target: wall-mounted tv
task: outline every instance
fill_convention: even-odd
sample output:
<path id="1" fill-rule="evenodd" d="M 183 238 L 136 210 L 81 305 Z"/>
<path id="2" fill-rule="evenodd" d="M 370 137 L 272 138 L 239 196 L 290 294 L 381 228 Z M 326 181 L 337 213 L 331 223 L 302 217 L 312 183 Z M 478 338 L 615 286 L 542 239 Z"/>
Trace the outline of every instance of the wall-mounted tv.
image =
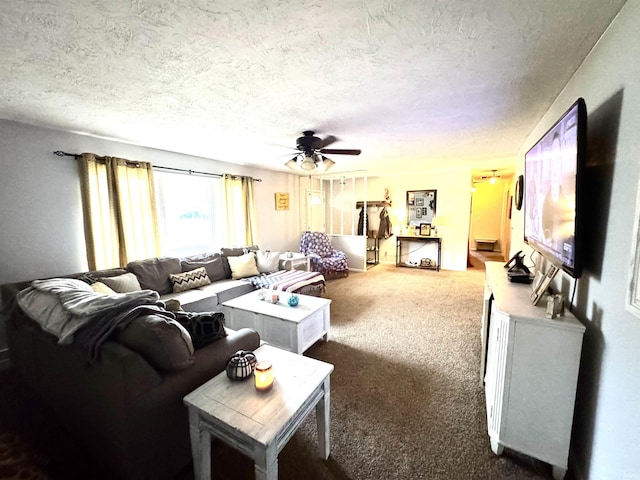
<path id="1" fill-rule="evenodd" d="M 553 264 L 561 268 L 574 278 L 579 278 L 582 270 L 582 242 L 581 234 L 583 213 L 580 207 L 581 185 L 586 157 L 586 137 L 587 113 L 584 99 L 579 98 L 525 155 L 524 224 L 524 241 Z"/>

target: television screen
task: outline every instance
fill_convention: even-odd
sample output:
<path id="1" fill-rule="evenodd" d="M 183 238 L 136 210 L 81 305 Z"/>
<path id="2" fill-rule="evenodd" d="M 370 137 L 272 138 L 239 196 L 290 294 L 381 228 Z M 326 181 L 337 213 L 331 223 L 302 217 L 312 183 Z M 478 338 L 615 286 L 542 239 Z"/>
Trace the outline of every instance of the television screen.
<path id="1" fill-rule="evenodd" d="M 581 224 L 579 202 L 581 173 L 585 164 L 586 120 L 586 104 L 580 97 L 525 155 L 525 179 L 524 200 L 525 210 L 524 241 L 554 264 L 576 278 L 581 275 L 580 240 L 579 229 Z"/>

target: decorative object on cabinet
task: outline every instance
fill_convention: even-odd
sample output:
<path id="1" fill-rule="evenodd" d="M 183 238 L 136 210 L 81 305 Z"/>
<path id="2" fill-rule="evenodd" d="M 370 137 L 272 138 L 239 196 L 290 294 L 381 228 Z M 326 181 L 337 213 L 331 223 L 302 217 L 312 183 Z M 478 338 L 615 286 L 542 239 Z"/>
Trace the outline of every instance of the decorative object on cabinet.
<path id="1" fill-rule="evenodd" d="M 407 191 L 407 219 L 408 225 L 413 225 L 420 228 L 420 224 L 425 223 L 431 224 L 436 214 L 436 206 L 437 190 L 421 190 Z"/>
<path id="2" fill-rule="evenodd" d="M 568 457 L 582 344 L 585 326 L 568 311 L 560 321 L 546 318 L 546 308 L 533 306 L 528 298 L 531 289 L 528 285 L 509 282 L 501 262 L 486 262 L 486 281 L 481 330 L 481 358 L 480 371 L 485 387 L 488 432 L 492 451 L 499 456 L 506 447 L 551 464 L 554 480 L 564 479 L 568 466 Z"/>
<path id="3" fill-rule="evenodd" d="M 640 319 L 640 187 L 637 194 L 632 240 L 631 263 L 628 287 L 626 298 L 626 310 Z"/>
<path id="4" fill-rule="evenodd" d="M 255 354 L 251 351 L 243 350 L 239 350 L 230 358 L 226 366 L 226 373 L 229 379 L 236 381 L 248 379 L 253 374 L 257 361 Z"/>
<path id="5" fill-rule="evenodd" d="M 431 234 L 431 224 L 425 223 L 421 223 L 420 226 L 420 235 L 425 236 L 430 236 Z"/>

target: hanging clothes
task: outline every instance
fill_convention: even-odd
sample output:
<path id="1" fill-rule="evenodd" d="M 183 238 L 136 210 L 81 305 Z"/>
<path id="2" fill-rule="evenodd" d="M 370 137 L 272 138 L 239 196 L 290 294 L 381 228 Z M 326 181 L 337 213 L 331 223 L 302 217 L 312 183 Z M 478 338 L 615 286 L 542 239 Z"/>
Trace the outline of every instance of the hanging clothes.
<path id="1" fill-rule="evenodd" d="M 363 207 L 360 212 L 359 216 L 358 225 L 358 235 L 363 235 L 364 233 L 364 220 L 366 213 L 366 209 Z"/>
<path id="2" fill-rule="evenodd" d="M 377 234 L 378 239 L 386 239 L 392 236 L 392 226 L 386 205 L 380 210 L 380 223 L 378 231 L 378 236 Z"/>

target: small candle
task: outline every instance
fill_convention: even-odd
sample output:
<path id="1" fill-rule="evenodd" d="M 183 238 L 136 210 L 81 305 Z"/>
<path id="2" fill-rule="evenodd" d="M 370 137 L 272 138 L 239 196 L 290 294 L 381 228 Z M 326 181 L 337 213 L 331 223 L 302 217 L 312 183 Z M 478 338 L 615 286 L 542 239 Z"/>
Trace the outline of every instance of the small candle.
<path id="1" fill-rule="evenodd" d="M 273 385 L 274 378 L 273 374 L 272 363 L 268 361 L 261 361 L 256 364 L 254 374 L 255 384 L 255 388 L 259 391 L 267 391 L 271 389 Z"/>

